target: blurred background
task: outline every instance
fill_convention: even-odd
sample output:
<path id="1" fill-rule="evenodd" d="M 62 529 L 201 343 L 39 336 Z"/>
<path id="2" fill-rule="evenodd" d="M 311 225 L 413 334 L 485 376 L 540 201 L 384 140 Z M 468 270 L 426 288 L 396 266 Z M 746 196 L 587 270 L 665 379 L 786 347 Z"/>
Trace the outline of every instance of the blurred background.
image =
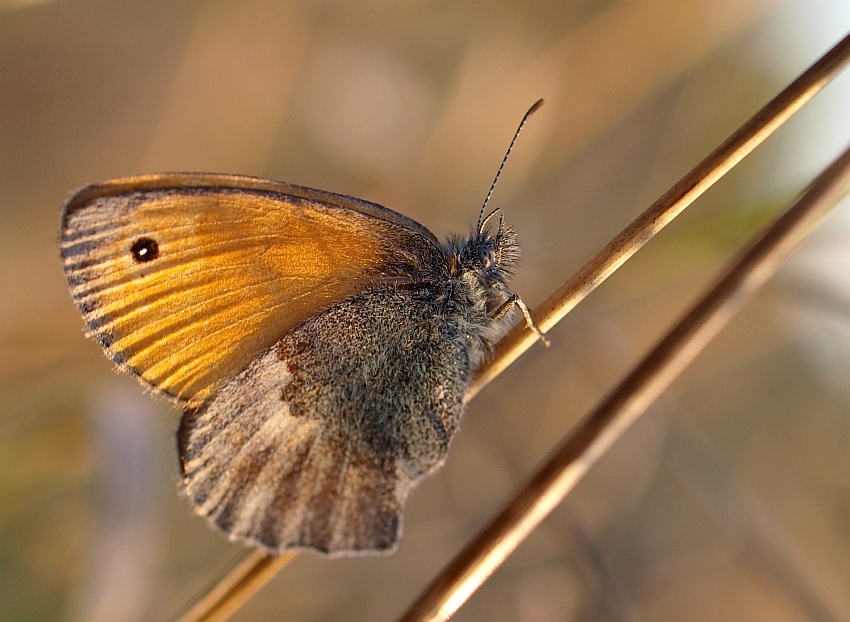
<path id="1" fill-rule="evenodd" d="M 113 370 L 94 342 L 83 338 L 81 319 L 68 295 L 55 246 L 60 209 L 68 193 L 87 182 L 146 172 L 196 170 L 257 175 L 362 197 L 407 214 L 439 234 L 469 231 L 512 133 L 525 110 L 540 96 L 548 101 L 526 128 L 493 199 L 518 231 L 525 256 L 513 287 L 532 308 L 748 117 L 850 30 L 847 0 L 733 0 L 326 1 L 209 0 L 130 2 L 99 0 L 0 0 L 0 620 L 163 620 L 176 612 L 244 552 L 210 529 L 178 494 L 174 434 L 180 413 Z M 622 439 L 569 498 L 456 615 L 458 621 L 848 619 L 850 610 L 850 205 L 846 202 L 644 419 Z M 535 347 L 471 403 L 445 468 L 414 491 L 406 509 L 402 547 L 391 557 L 329 561 L 302 554 L 233 619 L 238 620 L 389 620 L 398 615 L 569 429 L 645 352 L 737 249 L 850 142 L 850 76 L 845 74 L 550 332 L 553 348 Z"/>

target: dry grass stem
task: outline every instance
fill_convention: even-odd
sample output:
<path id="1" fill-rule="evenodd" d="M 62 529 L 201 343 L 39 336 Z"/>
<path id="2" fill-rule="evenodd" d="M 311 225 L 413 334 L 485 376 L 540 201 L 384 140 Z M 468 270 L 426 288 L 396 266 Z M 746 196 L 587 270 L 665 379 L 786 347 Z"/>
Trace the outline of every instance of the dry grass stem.
<path id="1" fill-rule="evenodd" d="M 179 618 L 180 622 L 219 622 L 227 619 L 246 602 L 287 564 L 296 557 L 296 553 L 289 553 L 279 556 L 272 556 L 258 550 L 253 550 L 237 563 L 235 567 L 213 586 L 183 614 Z"/>
<path id="2" fill-rule="evenodd" d="M 548 464 L 532 479 L 484 532 L 442 573 L 406 614 L 403 620 L 445 619 L 455 611 L 577 482 L 588 468 L 679 372 L 648 372 L 662 362 L 651 357 L 673 337 L 668 336 L 658 347 L 561 446 Z M 531 313 L 536 322 L 545 333 L 673 219 L 810 100 L 850 62 L 850 35 L 846 36 L 680 180 Z M 229 574 L 202 596 L 178 622 L 225 620 L 265 584 L 294 554 L 276 558 L 253 551 Z M 500 343 L 491 362 L 479 371 L 465 398 L 467 402 L 538 340 L 538 336 L 520 323 Z M 687 364 L 729 317 L 729 305 L 715 310 L 704 326 L 694 332 L 666 363 Z M 738 284 L 751 292 L 758 277 L 760 285 L 779 263 L 751 265 L 749 280 Z M 780 246 L 785 255 L 791 250 L 789 239 L 799 243 L 803 224 L 795 227 Z M 794 210 L 822 184 L 836 162 L 788 213 Z M 626 401 L 626 389 L 635 390 L 638 375 L 645 384 L 641 397 L 633 395 Z M 533 514 L 516 513 L 521 506 Z M 684 330 L 681 322 L 671 334 Z M 705 314 L 706 297 L 699 303 Z M 742 296 L 733 298 L 736 309 Z M 814 209 L 820 209 L 825 203 L 821 200 Z M 841 161 L 846 166 L 847 153 Z M 677 333 L 677 341 L 685 336 Z"/>

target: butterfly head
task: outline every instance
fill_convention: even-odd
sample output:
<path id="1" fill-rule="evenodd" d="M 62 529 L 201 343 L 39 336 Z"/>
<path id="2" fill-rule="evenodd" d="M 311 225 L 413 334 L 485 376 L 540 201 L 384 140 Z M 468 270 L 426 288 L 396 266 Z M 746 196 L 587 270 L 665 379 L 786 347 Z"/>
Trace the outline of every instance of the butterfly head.
<path id="1" fill-rule="evenodd" d="M 512 294 L 508 287 L 508 283 L 518 264 L 520 253 L 515 231 L 500 220 L 498 228 L 494 231 L 488 230 L 486 224 L 465 238 L 450 240 L 450 269 L 454 278 L 459 278 L 469 291 L 474 307 L 480 309 L 488 317 L 493 317 L 500 308 Z"/>

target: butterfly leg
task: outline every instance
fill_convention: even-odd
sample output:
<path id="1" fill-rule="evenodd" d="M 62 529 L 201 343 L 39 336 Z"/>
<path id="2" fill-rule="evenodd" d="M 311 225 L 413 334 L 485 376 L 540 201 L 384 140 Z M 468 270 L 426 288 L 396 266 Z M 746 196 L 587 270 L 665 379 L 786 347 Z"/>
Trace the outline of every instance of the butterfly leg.
<path id="1" fill-rule="evenodd" d="M 496 310 L 493 316 L 493 320 L 501 320 L 511 309 L 515 305 L 519 308 L 524 317 L 527 326 L 536 333 L 542 342 L 547 347 L 551 346 L 548 339 L 535 323 L 526 304 L 522 300 L 518 294 L 512 293 L 508 299 Z"/>

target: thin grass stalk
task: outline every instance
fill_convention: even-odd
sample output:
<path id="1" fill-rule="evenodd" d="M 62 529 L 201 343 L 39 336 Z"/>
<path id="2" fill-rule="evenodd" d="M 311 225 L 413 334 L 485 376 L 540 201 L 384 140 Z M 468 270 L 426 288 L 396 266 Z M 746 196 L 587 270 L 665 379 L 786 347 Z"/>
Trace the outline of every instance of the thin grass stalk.
<path id="1" fill-rule="evenodd" d="M 272 556 L 258 550 L 252 550 L 219 580 L 214 583 L 203 595 L 183 613 L 179 617 L 180 622 L 220 622 L 227 619 L 234 613 L 286 565 L 298 555 L 292 552 L 277 556 Z"/>

